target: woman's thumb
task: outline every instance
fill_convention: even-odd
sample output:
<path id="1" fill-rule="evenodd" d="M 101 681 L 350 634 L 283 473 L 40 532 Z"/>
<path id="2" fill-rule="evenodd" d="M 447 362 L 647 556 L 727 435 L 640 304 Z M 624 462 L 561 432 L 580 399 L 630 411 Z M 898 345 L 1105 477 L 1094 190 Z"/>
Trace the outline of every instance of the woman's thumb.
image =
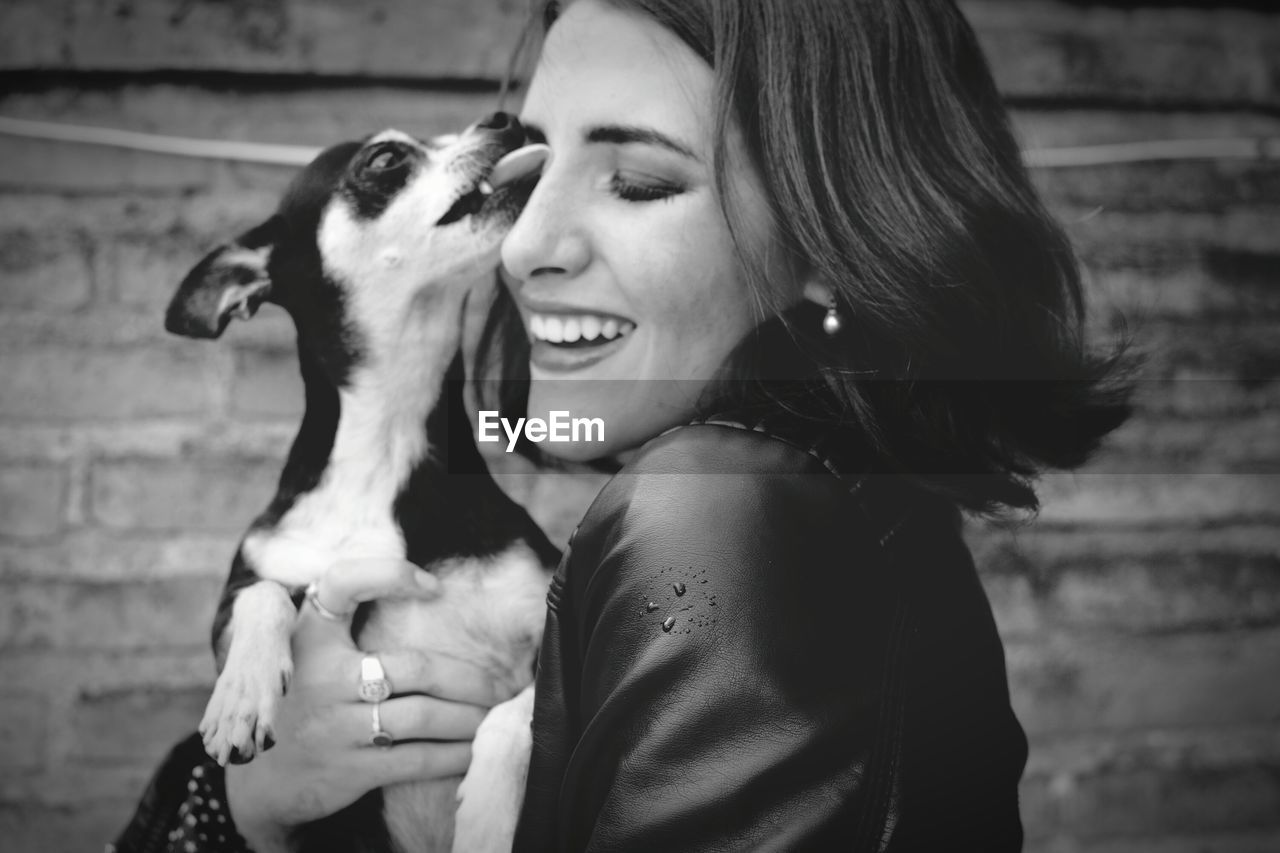
<path id="1" fill-rule="evenodd" d="M 327 606 L 344 611 L 352 610 L 359 603 L 382 598 L 433 598 L 439 594 L 439 581 L 432 575 L 407 560 L 380 558 L 357 558 L 335 562 L 321 579 L 319 589 Z"/>

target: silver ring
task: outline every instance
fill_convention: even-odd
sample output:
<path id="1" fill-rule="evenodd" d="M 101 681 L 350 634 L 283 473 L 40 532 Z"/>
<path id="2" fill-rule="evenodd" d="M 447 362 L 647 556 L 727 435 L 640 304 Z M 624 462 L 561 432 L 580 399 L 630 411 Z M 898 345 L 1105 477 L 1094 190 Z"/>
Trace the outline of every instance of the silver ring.
<path id="1" fill-rule="evenodd" d="M 391 734 L 382 728 L 380 714 L 380 703 L 374 703 L 371 708 L 372 714 L 372 723 L 371 730 L 370 745 L 380 748 L 388 748 L 393 745 L 394 739 Z"/>
<path id="2" fill-rule="evenodd" d="M 344 614 L 335 612 L 329 609 L 320 602 L 318 596 L 318 581 L 314 581 L 307 586 L 304 594 L 306 601 L 310 603 L 321 617 L 329 621 L 344 623 L 350 618 L 353 612 L 348 612 Z"/>
<path id="3" fill-rule="evenodd" d="M 375 655 L 367 654 L 361 659 L 361 678 L 358 688 L 358 696 L 361 701 L 378 704 L 392 696 L 392 688 L 381 662 Z"/>

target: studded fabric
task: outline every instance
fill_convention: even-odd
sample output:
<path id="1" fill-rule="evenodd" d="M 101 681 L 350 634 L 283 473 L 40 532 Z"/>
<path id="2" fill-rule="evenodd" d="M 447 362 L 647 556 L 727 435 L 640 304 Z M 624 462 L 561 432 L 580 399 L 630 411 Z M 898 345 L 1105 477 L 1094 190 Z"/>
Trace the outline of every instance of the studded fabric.
<path id="1" fill-rule="evenodd" d="M 186 786 L 189 795 L 178 810 L 178 824 L 168 835 L 168 853 L 249 853 L 250 848 L 229 821 L 226 805 L 222 770 L 210 762 L 194 767 Z"/>
<path id="2" fill-rule="evenodd" d="M 162 763 L 143 796 L 136 813 L 116 841 L 106 846 L 106 853 L 251 853 L 251 848 L 237 831 L 226 803 L 224 770 L 205 755 L 200 736 L 195 733 L 175 746 Z"/>

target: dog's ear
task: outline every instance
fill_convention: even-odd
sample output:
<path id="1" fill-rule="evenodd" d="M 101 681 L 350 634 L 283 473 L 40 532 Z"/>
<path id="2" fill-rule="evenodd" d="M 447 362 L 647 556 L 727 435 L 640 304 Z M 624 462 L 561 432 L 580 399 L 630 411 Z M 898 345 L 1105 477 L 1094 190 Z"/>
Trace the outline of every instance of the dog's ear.
<path id="1" fill-rule="evenodd" d="M 283 228 L 283 219 L 277 214 L 232 242 L 209 253 L 184 278 L 167 309 L 165 327 L 169 332 L 195 338 L 218 338 L 233 317 L 247 320 L 253 316 L 262 302 L 270 298 L 272 285 L 268 272 L 268 260 Z"/>

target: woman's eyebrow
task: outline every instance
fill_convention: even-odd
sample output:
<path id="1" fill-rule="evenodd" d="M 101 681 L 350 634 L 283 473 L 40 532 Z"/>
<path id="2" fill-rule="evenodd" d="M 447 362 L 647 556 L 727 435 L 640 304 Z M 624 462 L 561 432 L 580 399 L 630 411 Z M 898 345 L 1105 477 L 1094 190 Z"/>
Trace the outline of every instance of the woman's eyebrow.
<path id="1" fill-rule="evenodd" d="M 654 129 L 640 126 L 611 124 L 591 127 L 587 132 L 585 138 L 588 143 L 623 144 L 647 144 L 662 147 L 700 163 L 701 159 L 685 144 Z M 529 141 L 543 143 L 547 142 L 545 133 L 539 126 L 528 121 L 522 120 Z"/>
<path id="2" fill-rule="evenodd" d="M 589 129 L 586 135 L 586 141 L 590 143 L 625 144 L 635 143 L 653 145 L 667 149 L 697 162 L 702 162 L 690 147 L 671 137 L 651 128 L 629 125 L 616 125 L 612 124 L 595 126 Z"/>

